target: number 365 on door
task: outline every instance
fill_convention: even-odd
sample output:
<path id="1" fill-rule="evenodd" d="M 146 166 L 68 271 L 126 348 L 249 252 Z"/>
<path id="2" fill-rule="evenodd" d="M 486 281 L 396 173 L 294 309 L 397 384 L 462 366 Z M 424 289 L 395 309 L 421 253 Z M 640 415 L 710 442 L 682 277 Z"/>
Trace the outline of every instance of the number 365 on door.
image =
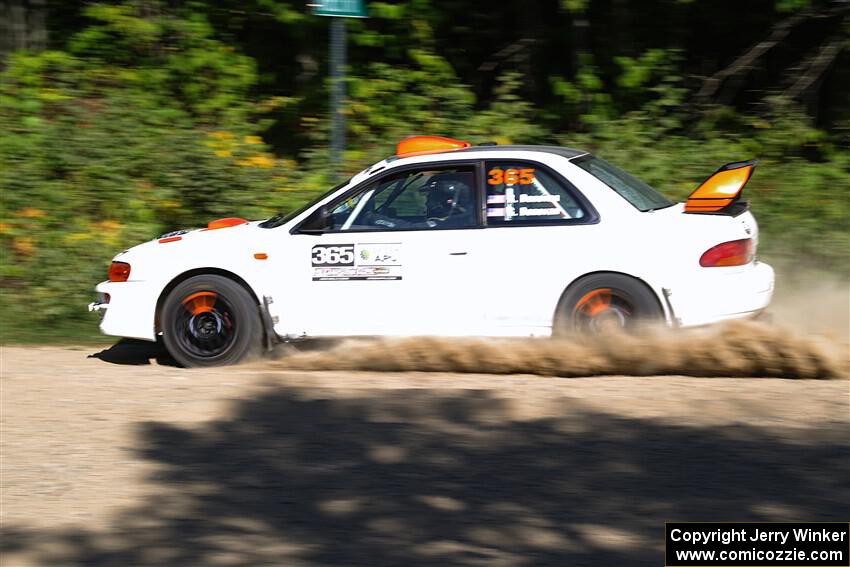
<path id="1" fill-rule="evenodd" d="M 316 267 L 327 266 L 353 266 L 355 262 L 354 244 L 346 244 L 344 245 L 317 245 L 312 248 L 311 254 L 312 266 Z"/>

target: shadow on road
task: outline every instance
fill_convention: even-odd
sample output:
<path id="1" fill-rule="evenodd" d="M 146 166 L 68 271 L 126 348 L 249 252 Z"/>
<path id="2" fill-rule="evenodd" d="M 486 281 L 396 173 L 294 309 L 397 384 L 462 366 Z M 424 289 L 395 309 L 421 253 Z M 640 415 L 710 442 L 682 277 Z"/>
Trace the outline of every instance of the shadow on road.
<path id="1" fill-rule="evenodd" d="M 158 365 L 178 366 L 176 362 L 161 343 L 131 339 L 121 339 L 109 348 L 88 356 L 88 358 L 96 358 L 109 363 L 123 365 L 148 365 L 155 361 Z"/>
<path id="2" fill-rule="evenodd" d="M 664 521 L 846 520 L 849 492 L 850 445 L 839 436 L 814 430 L 795 433 L 793 440 L 771 431 L 740 425 L 711 429 L 675 426 L 652 420 L 628 419 L 588 410 L 575 400 L 565 401 L 561 418 L 512 421 L 504 402 L 480 391 L 452 395 L 416 389 L 390 391 L 378 398 L 321 399 L 312 391 L 274 388 L 252 399 L 237 401 L 230 416 L 195 429 L 153 422 L 140 427 L 138 452 L 159 466 L 151 482 L 154 494 L 139 506 L 125 508 L 105 531 L 90 529 L 37 532 L 7 526 L 2 542 L 7 553 L 23 552 L 47 565 L 386 565 L 415 566 L 450 565 L 661 565 Z"/>
<path id="3" fill-rule="evenodd" d="M 126 338 L 118 341 L 110 347 L 99 352 L 91 354 L 87 358 L 96 358 L 109 363 L 121 365 L 148 365 L 154 363 L 167 366 L 179 366 L 160 341 L 155 342 Z M 276 345 L 273 351 L 265 355 L 266 358 L 280 358 L 294 353 L 325 350 L 337 345 L 342 341 L 338 339 L 299 339 L 294 341 Z"/>

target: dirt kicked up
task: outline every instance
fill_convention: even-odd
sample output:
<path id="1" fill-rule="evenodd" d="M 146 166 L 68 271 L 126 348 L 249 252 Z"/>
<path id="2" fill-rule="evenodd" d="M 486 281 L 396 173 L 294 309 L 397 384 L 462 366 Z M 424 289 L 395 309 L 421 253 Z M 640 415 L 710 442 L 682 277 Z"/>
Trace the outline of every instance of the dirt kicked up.
<path id="1" fill-rule="evenodd" d="M 573 377 L 607 375 L 630 375 L 634 376 L 679 375 L 702 377 L 764 377 L 810 379 L 839 379 L 848 377 L 847 349 L 840 342 L 817 336 L 802 336 L 787 329 L 761 323 L 740 321 L 686 332 L 650 331 L 637 335 L 613 335 L 593 340 L 435 338 L 431 337 L 345 341 L 330 349 L 316 352 L 298 352 L 268 363 L 270 367 L 309 370 L 336 370 L 398 372 L 410 371 L 503 374 L 534 374 L 544 376 Z"/>

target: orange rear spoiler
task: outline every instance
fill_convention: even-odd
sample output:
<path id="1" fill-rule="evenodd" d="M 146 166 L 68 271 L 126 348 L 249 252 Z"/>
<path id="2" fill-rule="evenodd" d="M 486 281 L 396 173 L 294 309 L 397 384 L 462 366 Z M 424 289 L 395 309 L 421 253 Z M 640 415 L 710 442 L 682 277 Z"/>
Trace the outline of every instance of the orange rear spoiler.
<path id="1" fill-rule="evenodd" d="M 757 163 L 756 159 L 746 161 L 729 163 L 721 167 L 701 184 L 688 198 L 685 205 L 685 213 L 726 213 L 734 203 L 739 201 L 743 188 L 751 177 Z"/>

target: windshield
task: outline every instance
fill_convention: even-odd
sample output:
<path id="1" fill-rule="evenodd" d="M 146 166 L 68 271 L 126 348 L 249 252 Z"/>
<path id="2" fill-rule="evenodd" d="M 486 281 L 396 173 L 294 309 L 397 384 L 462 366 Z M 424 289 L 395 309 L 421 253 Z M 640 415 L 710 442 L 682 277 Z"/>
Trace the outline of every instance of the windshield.
<path id="1" fill-rule="evenodd" d="M 351 179 L 348 179 L 337 185 L 320 196 L 307 202 L 307 203 L 291 212 L 287 213 L 282 212 L 257 225 L 262 228 L 275 228 L 286 223 L 302 213 L 314 205 L 337 191 L 346 185 L 350 183 Z"/>
<path id="2" fill-rule="evenodd" d="M 647 184 L 622 170 L 599 158 L 588 154 L 572 160 L 573 163 L 586 171 L 607 185 L 640 211 L 646 212 L 674 205 L 674 203 Z"/>

